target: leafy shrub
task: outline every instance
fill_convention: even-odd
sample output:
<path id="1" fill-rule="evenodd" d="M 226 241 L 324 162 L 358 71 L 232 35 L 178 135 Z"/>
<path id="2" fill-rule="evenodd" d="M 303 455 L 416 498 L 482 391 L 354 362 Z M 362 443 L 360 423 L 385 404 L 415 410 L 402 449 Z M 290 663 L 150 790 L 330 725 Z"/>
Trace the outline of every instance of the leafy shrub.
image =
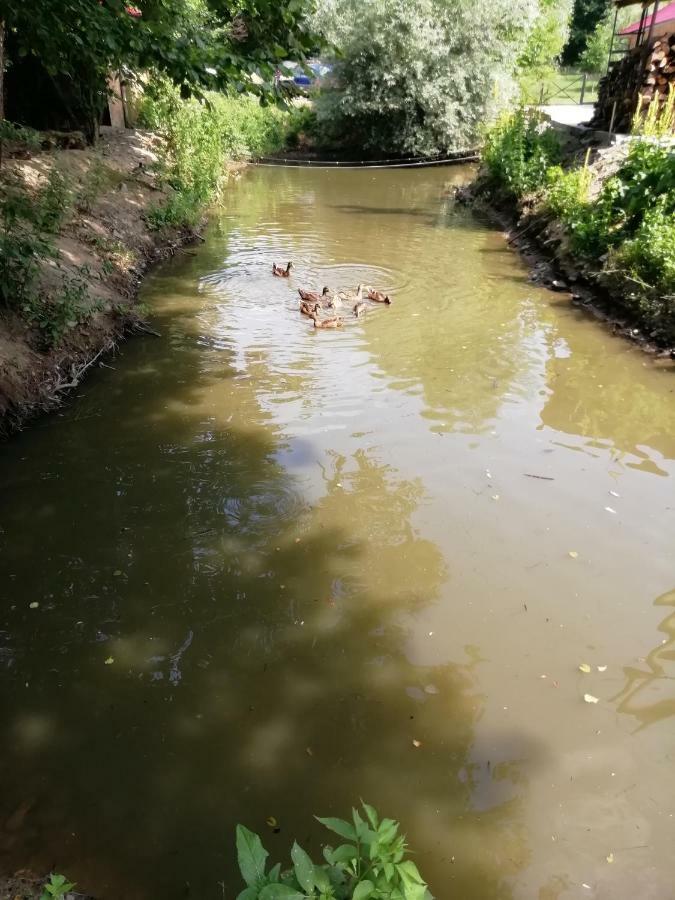
<path id="1" fill-rule="evenodd" d="M 538 113 L 522 109 L 502 116 L 486 133 L 482 157 L 491 190 L 499 190 L 514 198 L 542 188 L 546 184 L 547 170 L 560 161 L 561 155 L 560 143 L 555 133 Z"/>
<path id="2" fill-rule="evenodd" d="M 283 146 L 286 136 L 288 112 L 274 106 L 263 106 L 254 98 L 247 95 L 230 96 L 210 93 L 205 101 L 182 100 L 175 88 L 160 80 L 148 89 L 140 105 L 140 122 L 160 133 L 165 139 L 166 150 L 162 164 L 162 174 L 165 181 L 175 192 L 163 206 L 150 212 L 148 222 L 153 227 L 193 225 L 199 218 L 201 209 L 219 192 L 225 176 L 225 165 L 228 160 L 241 160 L 270 153 Z"/>
<path id="3" fill-rule="evenodd" d="M 36 151 L 40 149 L 41 145 L 41 140 L 39 132 L 31 128 L 12 123 L 7 120 L 3 119 L 0 122 L 0 142 L 5 141 L 21 144 L 29 150 Z"/>
<path id="4" fill-rule="evenodd" d="M 65 897 L 75 887 L 75 883 L 68 882 L 65 876 L 58 874 L 51 874 L 48 881 L 45 885 L 40 900 L 52 900 L 55 898 Z"/>
<path id="5" fill-rule="evenodd" d="M 514 72 L 516 59 L 525 45 L 531 26 L 539 12 L 539 0 L 492 0 L 487 15 L 476 15 L 480 6 L 469 0 L 318 0 L 315 25 L 340 52 L 331 79 L 316 101 L 320 125 L 333 140 L 379 153 L 429 155 L 476 146 L 482 123 L 504 107 L 515 93 Z"/>
<path id="6" fill-rule="evenodd" d="M 324 847 L 325 864 L 315 865 L 307 853 L 295 842 L 291 851 L 292 867 L 283 871 L 279 863 L 266 872 L 267 852 L 258 836 L 239 824 L 236 834 L 239 866 L 247 887 L 238 895 L 237 900 L 301 900 L 308 897 L 322 900 L 433 900 L 414 863 L 406 858 L 407 845 L 403 836 L 398 834 L 399 826 L 393 819 L 380 819 L 372 806 L 362 803 L 365 819 L 356 810 L 352 810 L 353 823 L 337 818 L 317 818 L 321 823 L 345 841 L 335 849 L 329 846 Z"/>

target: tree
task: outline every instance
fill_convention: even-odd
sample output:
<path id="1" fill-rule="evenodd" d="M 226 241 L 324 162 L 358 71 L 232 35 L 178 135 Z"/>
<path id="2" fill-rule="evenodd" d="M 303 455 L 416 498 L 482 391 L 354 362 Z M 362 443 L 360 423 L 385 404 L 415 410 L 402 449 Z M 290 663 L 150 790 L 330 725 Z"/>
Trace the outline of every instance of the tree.
<path id="1" fill-rule="evenodd" d="M 610 48 L 613 44 L 615 50 L 626 46 L 626 39 L 616 36 L 612 39 L 615 26 L 615 18 L 613 10 L 609 10 L 600 21 L 588 37 L 586 46 L 579 60 L 580 65 L 583 70 L 590 73 L 597 73 L 604 72 L 608 63 Z M 630 8 L 620 10 L 616 22 L 616 28 L 617 32 L 632 22 L 635 17 L 635 10 Z"/>
<path id="2" fill-rule="evenodd" d="M 612 6 L 612 0 L 575 0 L 570 31 L 570 36 L 563 53 L 563 63 L 571 65 L 578 63 L 582 53 L 586 47 L 588 39 L 598 24 Z"/>
<path id="3" fill-rule="evenodd" d="M 316 27 L 341 52 L 334 69 L 334 85 L 323 93 L 316 106 L 320 124 L 340 139 L 372 150 L 414 155 L 430 155 L 474 146 L 486 118 L 513 96 L 515 63 L 538 12 L 538 0 L 493 0 L 486 13 L 472 0 L 320 0 L 315 19 Z"/>
<path id="4" fill-rule="evenodd" d="M 519 63 L 522 68 L 529 70 L 539 70 L 549 68 L 558 62 L 569 37 L 573 4 L 574 0 L 540 0 L 540 8 L 524 50 L 519 59 Z"/>
<path id="5" fill-rule="evenodd" d="M 106 99 L 106 76 L 122 67 L 159 71 L 169 76 L 185 96 L 209 89 L 235 88 L 262 91 L 272 88 L 275 64 L 287 54 L 301 58 L 316 42 L 305 22 L 310 0 L 138 0 L 139 6 L 122 0 L 22 0 L 7 6 L 6 27 L 18 56 L 30 55 L 40 60 L 66 103 L 83 123 L 89 138 L 94 141 Z M 251 74 L 256 70 L 263 80 L 254 85 Z"/>

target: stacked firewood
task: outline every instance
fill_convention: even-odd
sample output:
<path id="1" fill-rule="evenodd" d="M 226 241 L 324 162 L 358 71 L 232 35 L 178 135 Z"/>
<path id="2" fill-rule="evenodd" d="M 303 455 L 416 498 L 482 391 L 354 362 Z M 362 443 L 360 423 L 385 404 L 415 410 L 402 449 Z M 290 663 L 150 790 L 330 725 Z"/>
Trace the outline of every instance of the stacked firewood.
<path id="1" fill-rule="evenodd" d="M 654 41 L 648 53 L 646 63 L 643 70 L 643 46 L 635 47 L 617 63 L 612 66 L 607 74 L 600 82 L 598 99 L 591 125 L 597 128 L 608 130 L 614 114 L 613 131 L 628 132 L 638 105 L 643 113 L 654 102 L 664 104 L 670 89 L 675 90 L 675 33 Z"/>

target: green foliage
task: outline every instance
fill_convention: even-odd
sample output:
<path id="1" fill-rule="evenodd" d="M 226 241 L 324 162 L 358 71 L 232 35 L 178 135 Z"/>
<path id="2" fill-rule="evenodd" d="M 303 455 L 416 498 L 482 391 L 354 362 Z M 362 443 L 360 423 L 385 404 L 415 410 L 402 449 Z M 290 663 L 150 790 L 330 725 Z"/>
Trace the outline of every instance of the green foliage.
<path id="1" fill-rule="evenodd" d="M 590 37 L 598 24 L 613 6 L 612 0 L 575 0 L 570 29 L 570 36 L 563 52 L 563 62 L 567 65 L 577 65 Z"/>
<path id="2" fill-rule="evenodd" d="M 530 28 L 539 11 L 539 0 L 494 0 L 484 15 L 471 0 L 319 0 L 315 25 L 339 51 L 332 78 L 316 99 L 319 124 L 330 140 L 379 153 L 429 155 L 475 146 L 482 124 L 506 104 L 515 93 L 515 61 L 525 45 Z"/>
<path id="3" fill-rule="evenodd" d="M 76 121 L 81 122 L 90 140 L 95 140 L 101 116 L 107 98 L 106 79 L 109 73 L 125 67 L 135 71 L 155 71 L 164 74 L 181 89 L 181 96 L 202 95 L 206 90 L 244 89 L 263 94 L 274 93 L 274 71 L 280 58 L 302 59 L 319 42 L 307 26 L 312 0 L 143 0 L 140 8 L 124 0 L 24 0 L 20 3 L 6 4 L 2 14 L 7 28 L 12 33 L 19 55 L 32 55 L 42 62 Z M 255 71 L 260 77 L 254 81 L 251 76 Z"/>
<path id="4" fill-rule="evenodd" d="M 585 47 L 579 58 L 579 64 L 582 70 L 591 73 L 604 73 L 607 67 L 614 28 L 615 14 L 613 9 L 609 9 L 596 25 L 593 31 L 588 34 Z M 629 7 L 620 10 L 616 23 L 617 32 L 632 22 L 636 18 L 635 7 Z M 614 37 L 613 48 L 618 49 L 627 45 L 626 38 Z"/>
<path id="5" fill-rule="evenodd" d="M 239 867 L 247 887 L 239 894 L 237 900 L 304 900 L 309 897 L 318 900 L 433 900 L 413 861 L 406 859 L 407 849 L 404 836 L 400 835 L 398 823 L 391 819 L 380 819 L 372 806 L 362 803 L 365 818 L 356 810 L 352 810 L 352 822 L 336 818 L 318 818 L 319 822 L 348 842 L 336 847 L 324 846 L 324 863 L 317 865 L 296 842 L 291 849 L 292 868 L 282 871 L 280 863 L 266 871 L 268 854 L 258 836 L 241 825 L 237 826 L 236 835 Z"/>
<path id="6" fill-rule="evenodd" d="M 560 161 L 561 150 L 559 141 L 555 133 L 536 112 L 520 109 L 512 113 L 503 115 L 486 133 L 485 143 L 482 153 L 482 159 L 489 183 L 490 189 L 502 191 L 512 197 L 520 197 L 543 186 L 548 168 Z"/>
<path id="7" fill-rule="evenodd" d="M 24 146 L 29 150 L 36 151 L 40 149 L 41 143 L 40 134 L 34 129 L 14 124 L 4 119 L 0 119 L 0 142 L 8 142 L 20 144 Z"/>
<path id="8" fill-rule="evenodd" d="M 173 226 L 192 226 L 198 221 L 205 205 L 220 191 L 225 175 L 225 165 L 228 160 L 240 160 L 273 152 L 284 145 L 288 129 L 289 113 L 273 105 L 262 106 L 255 97 L 248 95 L 229 96 L 210 93 L 205 100 L 182 100 L 176 89 L 164 81 L 149 89 L 140 106 L 141 122 L 161 134 L 165 141 L 165 153 L 162 163 L 162 178 L 173 192 L 164 204 L 149 211 L 147 219 L 152 229 Z"/>
<path id="9" fill-rule="evenodd" d="M 51 874 L 48 881 L 45 885 L 40 900 L 53 900 L 53 898 L 58 898 L 63 897 L 71 891 L 75 887 L 75 883 L 68 882 L 64 876 L 59 874 Z"/>
<path id="10" fill-rule="evenodd" d="M 540 0 L 540 10 L 529 35 L 526 45 L 519 58 L 519 66 L 529 72 L 546 70 L 558 62 L 563 49 L 568 39 L 573 0 Z"/>

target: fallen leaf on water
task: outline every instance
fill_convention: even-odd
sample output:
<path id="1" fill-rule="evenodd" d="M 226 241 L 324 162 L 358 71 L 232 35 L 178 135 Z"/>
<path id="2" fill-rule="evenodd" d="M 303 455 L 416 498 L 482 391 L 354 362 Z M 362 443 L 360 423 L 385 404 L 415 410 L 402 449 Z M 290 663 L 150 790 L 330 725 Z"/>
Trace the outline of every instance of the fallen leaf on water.
<path id="1" fill-rule="evenodd" d="M 596 697 L 590 694 L 586 693 L 585 695 L 584 693 L 584 698 L 585 702 L 593 704 L 597 704 L 599 702 L 599 698 Z"/>
<path id="2" fill-rule="evenodd" d="M 275 817 L 274 816 L 270 816 L 266 819 L 266 823 L 269 827 L 273 828 L 277 827 L 277 821 Z"/>
<path id="3" fill-rule="evenodd" d="M 581 663 L 578 667 L 580 671 L 587 674 L 591 672 L 591 667 L 589 664 L 585 663 Z"/>
<path id="4" fill-rule="evenodd" d="M 612 496 L 618 498 L 620 497 L 620 494 L 618 492 L 611 490 L 610 489 L 609 494 Z"/>
<path id="5" fill-rule="evenodd" d="M 605 510 L 608 512 L 612 514 L 616 514 L 616 510 L 606 505 Z"/>
<path id="6" fill-rule="evenodd" d="M 108 657 L 104 662 L 105 665 L 110 665 L 114 662 L 114 658 L 112 657 Z"/>
<path id="7" fill-rule="evenodd" d="M 574 550 L 570 550 L 568 554 L 571 558 L 575 559 L 578 558 L 578 552 Z"/>
<path id="8" fill-rule="evenodd" d="M 425 693 L 429 694 L 434 695 L 439 693 L 439 689 L 434 685 L 432 684 L 428 684 L 430 685 L 426 685 L 424 689 Z"/>
<path id="9" fill-rule="evenodd" d="M 32 609 L 37 609 L 39 606 L 39 602 L 34 601 L 29 604 L 29 608 Z"/>
<path id="10" fill-rule="evenodd" d="M 500 499 L 500 495 L 498 494 L 496 494 L 491 496 L 494 501 L 498 501 Z"/>
<path id="11" fill-rule="evenodd" d="M 611 851 L 607 856 L 606 859 L 608 863 L 613 863 L 614 861 L 614 855 Z"/>
<path id="12" fill-rule="evenodd" d="M 421 747 L 421 743 L 419 740 L 413 739 L 412 743 L 415 748 L 417 748 Z"/>
<path id="13" fill-rule="evenodd" d="M 607 670 L 607 666 L 605 665 L 603 666 L 597 666 L 597 670 L 600 672 L 604 672 Z"/>
<path id="14" fill-rule="evenodd" d="M 312 748 L 308 746 L 307 748 L 306 746 L 306 751 L 307 755 L 311 757 L 313 756 L 313 752 Z"/>
<path id="15" fill-rule="evenodd" d="M 113 572 L 113 576 L 118 577 L 116 576 L 121 576 L 122 574 L 121 570 L 118 569 Z"/>

